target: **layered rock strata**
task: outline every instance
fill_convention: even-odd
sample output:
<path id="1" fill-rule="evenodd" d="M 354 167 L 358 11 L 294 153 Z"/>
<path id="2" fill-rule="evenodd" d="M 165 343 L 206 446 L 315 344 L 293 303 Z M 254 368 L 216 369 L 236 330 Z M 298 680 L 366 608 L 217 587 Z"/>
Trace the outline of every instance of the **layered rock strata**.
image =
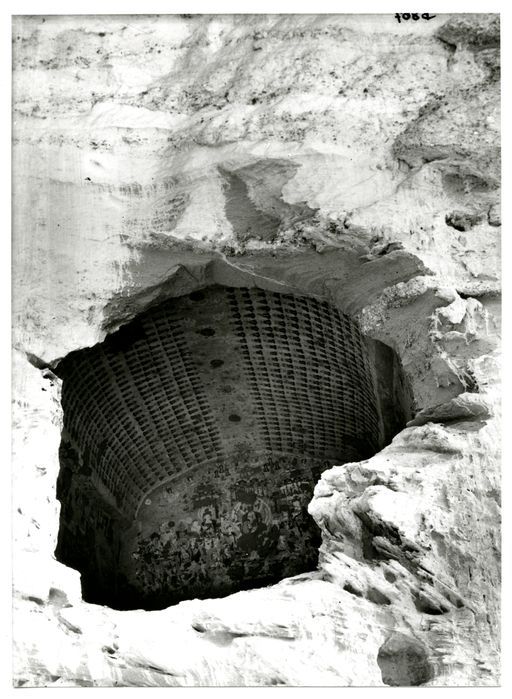
<path id="1" fill-rule="evenodd" d="M 19 686 L 383 685 L 476 686 L 499 683 L 499 406 L 499 232 L 499 19 L 494 15 L 438 15 L 433 20 L 398 24 L 392 15 L 20 17 L 13 24 L 14 114 L 14 465 L 13 469 L 15 685 Z M 56 492 L 63 413 L 58 365 L 69 353 L 91 347 L 157 304 L 215 284 L 307 296 L 333 305 L 357 324 L 361 333 L 396 353 L 411 393 L 412 419 L 390 444 L 370 458 L 333 466 L 320 475 L 308 508 L 321 533 L 318 568 L 264 588 L 240 592 L 220 599 L 188 600 L 159 611 L 121 611 L 84 601 L 78 572 L 55 560 L 60 511 Z"/>

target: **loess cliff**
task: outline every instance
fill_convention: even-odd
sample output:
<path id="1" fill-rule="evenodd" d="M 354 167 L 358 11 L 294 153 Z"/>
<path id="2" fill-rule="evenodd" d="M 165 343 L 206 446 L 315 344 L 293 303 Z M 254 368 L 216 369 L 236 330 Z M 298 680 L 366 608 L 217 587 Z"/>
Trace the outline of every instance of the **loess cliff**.
<path id="1" fill-rule="evenodd" d="M 398 24 L 393 15 L 85 16 L 16 17 L 13 24 L 13 264 L 14 382 L 13 386 L 14 678 L 15 686 L 180 686 L 245 685 L 394 686 L 492 686 L 499 683 L 500 519 L 500 147 L 499 16 L 466 14 Z M 330 465 L 311 488 L 307 509 L 321 537 L 317 568 L 266 586 L 212 599 L 189 599 L 161 610 L 121 610 L 84 601 L 78 571 L 56 560 L 61 510 L 57 489 L 63 419 L 60 367 L 69 353 L 96 346 L 123 326 L 162 303 L 216 285 L 315 298 L 348 316 L 370 342 L 386 345 L 399 364 L 408 390 L 408 419 L 382 449 L 365 459 Z"/>

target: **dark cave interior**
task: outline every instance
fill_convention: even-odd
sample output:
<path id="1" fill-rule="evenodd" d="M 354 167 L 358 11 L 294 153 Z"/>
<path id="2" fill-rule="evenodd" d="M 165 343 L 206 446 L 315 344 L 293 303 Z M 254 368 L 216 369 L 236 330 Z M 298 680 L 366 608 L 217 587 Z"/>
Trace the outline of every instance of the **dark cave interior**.
<path id="1" fill-rule="evenodd" d="M 186 599 L 224 596 L 239 590 L 260 587 L 316 568 L 321 536 L 306 508 L 322 471 L 335 464 L 366 459 L 385 446 L 410 418 L 410 397 L 397 356 L 388 346 L 363 336 L 354 321 L 323 300 L 253 288 L 210 286 L 152 307 L 95 346 L 70 353 L 55 369 L 62 380 L 63 426 L 57 495 L 62 505 L 56 557 L 81 572 L 83 600 L 120 609 L 160 609 Z"/>

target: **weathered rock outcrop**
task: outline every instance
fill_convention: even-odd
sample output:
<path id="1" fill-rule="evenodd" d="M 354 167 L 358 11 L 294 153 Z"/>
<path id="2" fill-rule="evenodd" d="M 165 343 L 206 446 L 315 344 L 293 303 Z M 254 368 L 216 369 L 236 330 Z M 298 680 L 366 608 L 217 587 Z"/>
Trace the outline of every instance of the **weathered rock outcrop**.
<path id="1" fill-rule="evenodd" d="M 22 17 L 14 22 L 14 496 L 15 683 L 19 686 L 385 685 L 496 685 L 499 681 L 499 229 L 499 25 L 495 15 L 438 16 L 429 22 L 397 23 L 391 16 L 188 16 Z M 413 395 L 415 416 L 393 442 L 369 460 L 337 466 L 323 473 L 308 507 L 323 535 L 318 570 L 263 588 L 216 599 L 186 601 L 162 611 L 118 611 L 82 602 L 79 575 L 54 559 L 60 507 L 55 495 L 62 414 L 57 362 L 73 350 L 91 346 L 151 305 L 214 283 L 304 294 L 328 301 L 356 320 L 365 334 L 392 347 L 399 356 Z"/>

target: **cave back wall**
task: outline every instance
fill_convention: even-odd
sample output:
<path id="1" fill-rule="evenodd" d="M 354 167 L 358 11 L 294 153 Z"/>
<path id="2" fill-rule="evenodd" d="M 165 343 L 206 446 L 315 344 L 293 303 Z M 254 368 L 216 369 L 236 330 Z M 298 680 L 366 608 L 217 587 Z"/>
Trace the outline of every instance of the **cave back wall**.
<path id="1" fill-rule="evenodd" d="M 128 606 L 162 607 L 185 598 L 225 595 L 236 590 L 260 586 L 316 567 L 320 531 L 306 510 L 316 481 L 329 465 L 368 458 L 403 426 L 411 413 L 395 353 L 381 343 L 364 338 L 353 320 L 323 301 L 257 289 L 213 286 L 167 301 L 149 310 L 90 350 L 70 354 L 56 369 L 63 380 L 64 429 L 58 495 L 63 505 L 57 558 L 83 572 L 84 599 L 122 608 Z"/>

